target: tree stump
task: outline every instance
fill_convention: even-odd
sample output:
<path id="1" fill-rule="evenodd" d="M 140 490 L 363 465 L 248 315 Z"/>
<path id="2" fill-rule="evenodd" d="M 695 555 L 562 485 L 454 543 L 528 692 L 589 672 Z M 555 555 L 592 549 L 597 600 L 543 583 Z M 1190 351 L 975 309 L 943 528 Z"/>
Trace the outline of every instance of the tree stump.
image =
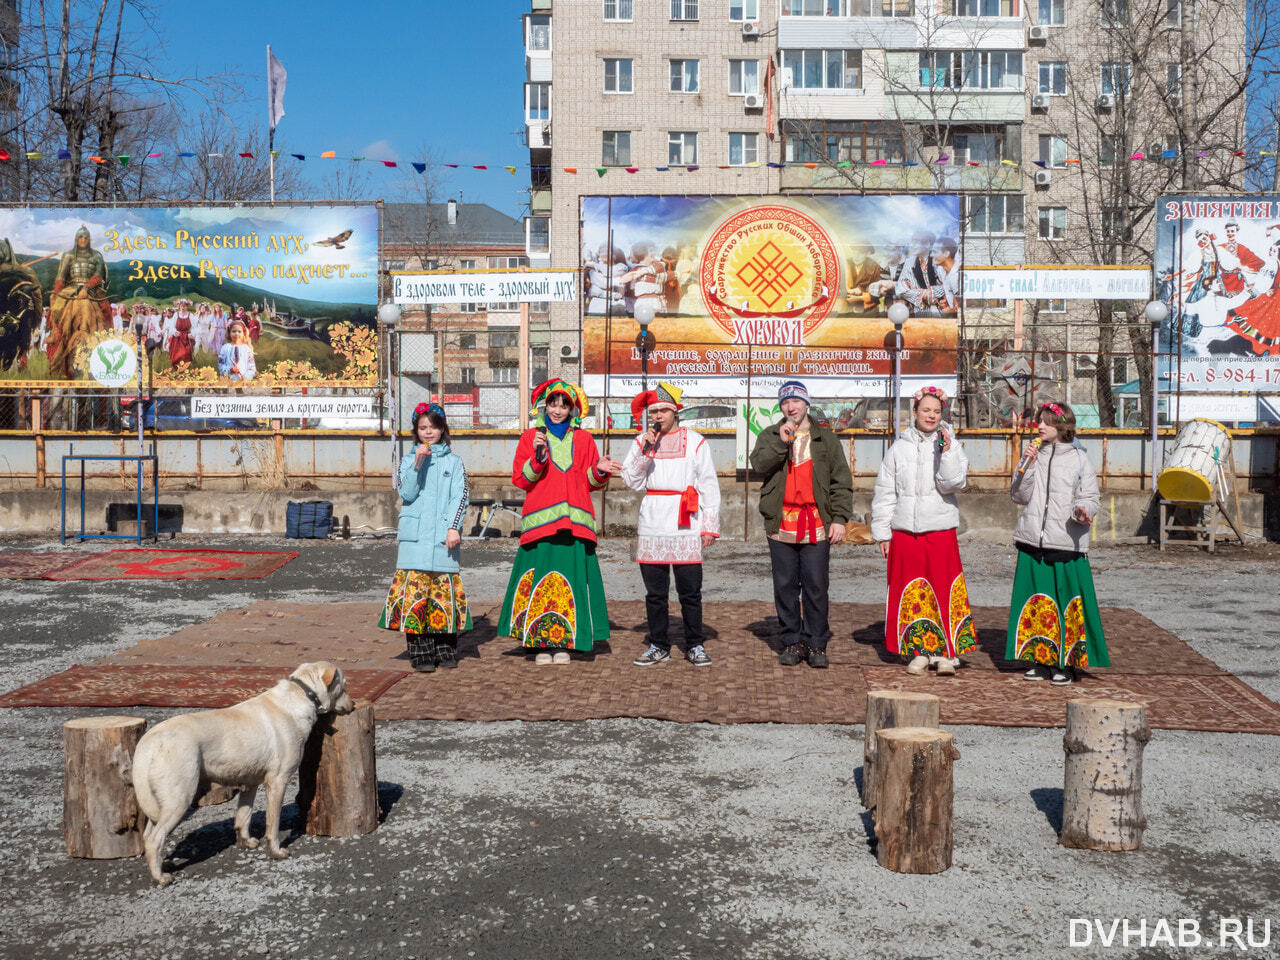
<path id="1" fill-rule="evenodd" d="M 1102 850 L 1138 850 L 1146 823 L 1141 804 L 1142 755 L 1150 736 L 1145 707 L 1136 703 L 1110 699 L 1074 699 L 1067 702 L 1066 720 L 1063 819 L 1059 842 L 1066 847 Z"/>
<path id="2" fill-rule="evenodd" d="M 72 719 L 63 723 L 64 769 L 64 800 L 63 833 L 69 855 L 73 857 L 107 859 L 137 856 L 143 853 L 142 829 L 145 819 L 139 811 L 131 778 L 132 757 L 147 725 L 146 719 L 122 716 L 97 716 Z"/>
<path id="3" fill-rule="evenodd" d="M 344 715 L 327 714 L 318 720 L 305 746 L 299 770 L 299 788 L 296 800 L 304 819 L 306 834 L 344 837 L 365 834 L 375 829 L 378 822 L 377 780 L 375 756 L 375 724 L 373 704 L 357 700 L 355 711 Z"/>
<path id="4" fill-rule="evenodd" d="M 951 733 L 924 727 L 902 727 L 877 731 L 877 765 L 879 769 L 879 794 L 874 814 L 877 858 L 881 866 L 902 873 L 929 874 L 945 871 L 951 866 L 953 834 L 953 761 L 959 757 Z"/>
<path id="5" fill-rule="evenodd" d="M 868 691 L 865 725 L 862 806 L 868 809 L 875 808 L 878 789 L 876 774 L 876 762 L 877 748 L 875 735 L 877 730 L 902 727 L 914 727 L 935 728 L 939 727 L 940 701 L 936 695 L 890 690 Z"/>

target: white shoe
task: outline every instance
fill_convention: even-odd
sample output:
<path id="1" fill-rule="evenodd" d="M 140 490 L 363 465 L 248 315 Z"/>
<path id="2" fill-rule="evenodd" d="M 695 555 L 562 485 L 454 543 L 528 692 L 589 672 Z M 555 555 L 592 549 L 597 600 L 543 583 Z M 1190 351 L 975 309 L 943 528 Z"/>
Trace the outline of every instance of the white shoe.
<path id="1" fill-rule="evenodd" d="M 556 664 L 567 664 L 571 662 L 571 657 L 568 651 L 561 650 L 556 652 L 552 655 L 552 662 Z"/>
<path id="2" fill-rule="evenodd" d="M 929 664 L 929 658 L 921 655 L 916 655 L 910 662 L 907 667 L 907 672 L 913 675 L 922 675 L 927 672 Z"/>
<path id="3" fill-rule="evenodd" d="M 958 663 L 958 658 L 951 658 L 943 657 L 938 659 L 937 668 L 937 674 L 940 676 L 955 676 Z"/>
<path id="4" fill-rule="evenodd" d="M 1051 678 L 1050 669 L 1047 665 L 1037 664 L 1023 674 L 1023 679 L 1030 681 L 1037 681 Z"/>
<path id="5" fill-rule="evenodd" d="M 553 663 L 553 657 L 551 653 L 545 652 L 540 652 L 535 655 L 534 662 L 540 665 Z"/>

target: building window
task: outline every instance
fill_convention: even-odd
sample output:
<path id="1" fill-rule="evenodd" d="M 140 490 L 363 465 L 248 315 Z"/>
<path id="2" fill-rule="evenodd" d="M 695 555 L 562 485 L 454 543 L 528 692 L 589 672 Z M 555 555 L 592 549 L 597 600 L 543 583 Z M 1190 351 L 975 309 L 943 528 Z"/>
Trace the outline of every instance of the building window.
<path id="1" fill-rule="evenodd" d="M 1167 27 L 1178 28 L 1181 26 L 1181 0 L 1166 0 L 1166 6 L 1165 23 Z"/>
<path id="2" fill-rule="evenodd" d="M 846 161 L 859 164 L 879 160 L 894 163 L 904 163 L 903 125 L 893 121 L 798 121 L 793 123 L 784 123 L 785 159 L 792 162 L 827 162 L 834 163 Z"/>
<path id="3" fill-rule="evenodd" d="M 781 64 L 784 77 L 789 73 L 791 86 L 802 89 L 859 89 L 862 85 L 862 58 L 860 50 L 814 50 L 788 49 L 781 52 Z"/>
<path id="4" fill-rule="evenodd" d="M 607 131 L 603 131 L 602 158 L 601 162 L 603 166 L 631 166 L 631 144 L 629 131 Z"/>
<path id="5" fill-rule="evenodd" d="M 1004 299 L 985 298 L 965 298 L 964 305 L 966 310 L 985 311 L 994 311 L 998 310 L 1002 311 L 1008 309 L 1008 301 Z"/>
<path id="6" fill-rule="evenodd" d="M 505 312 L 505 313 L 518 312 L 520 308 L 520 301 L 506 301 L 502 302 L 491 302 L 486 305 L 487 309 L 490 313 Z"/>
<path id="7" fill-rule="evenodd" d="M 492 329 L 489 334 L 489 343 L 490 347 L 498 348 L 505 347 L 518 347 L 519 343 L 519 332 L 516 330 L 508 330 Z"/>
<path id="8" fill-rule="evenodd" d="M 549 254 L 550 250 L 549 236 L 550 222 L 550 217 L 528 217 L 526 221 L 526 248 L 530 255 L 542 255 Z"/>
<path id="9" fill-rule="evenodd" d="M 674 21 L 695 21 L 699 19 L 698 0 L 671 0 L 670 7 L 670 19 Z"/>
<path id="10" fill-rule="evenodd" d="M 668 163 L 675 165 L 696 165 L 698 161 L 698 134 L 694 132 L 683 132 L 671 131 L 668 138 Z"/>
<path id="11" fill-rule="evenodd" d="M 669 88 L 670 92 L 695 93 L 699 92 L 699 61 L 695 59 L 672 59 L 670 63 L 670 81 Z"/>
<path id="12" fill-rule="evenodd" d="M 604 91 L 608 93 L 633 93 L 633 63 L 632 59 L 612 58 L 604 58 Z"/>
<path id="13" fill-rule="evenodd" d="M 1065 0 L 1039 0 L 1038 13 L 1038 24 L 1045 26 L 1063 26 L 1065 22 Z"/>
<path id="14" fill-rule="evenodd" d="M 1038 66 L 1038 93 L 1058 96 L 1066 94 L 1067 78 L 1067 65 L 1065 61 L 1041 61 Z"/>
<path id="15" fill-rule="evenodd" d="M 603 0 L 603 18 L 608 21 L 631 21 L 633 17 L 633 0 Z"/>
<path id="16" fill-rule="evenodd" d="M 530 15 L 528 22 L 528 49 L 532 51 L 551 51 L 551 17 L 543 14 Z"/>
<path id="17" fill-rule="evenodd" d="M 1067 311 L 1067 301 L 1064 299 L 1049 299 L 1038 301 L 1038 309 L 1041 314 L 1065 314 Z"/>
<path id="18" fill-rule="evenodd" d="M 1006 159 L 1020 161 L 1020 127 L 1016 125 L 981 127 L 971 130 L 951 130 L 946 150 L 950 155 L 952 165 L 966 165 L 970 160 L 982 163 L 999 163 Z M 925 131 L 925 145 L 932 145 L 932 131 Z"/>
<path id="19" fill-rule="evenodd" d="M 1127 357 L 1123 356 L 1114 356 L 1112 366 L 1112 385 L 1117 386 L 1126 384 L 1129 380 L 1128 371 L 1129 361 Z"/>
<path id="20" fill-rule="evenodd" d="M 473 259 L 459 259 L 459 269 L 464 270 L 473 270 L 477 269 L 477 260 Z"/>
<path id="21" fill-rule="evenodd" d="M 1022 53 L 1014 51 L 921 51 L 919 55 L 920 87 L 925 88 L 1019 90 L 1023 89 Z"/>
<path id="22" fill-rule="evenodd" d="M 1053 241 L 1065 239 L 1067 216 L 1067 207 L 1039 207 L 1038 212 L 1039 239 Z"/>
<path id="23" fill-rule="evenodd" d="M 1169 101 L 1176 102 L 1180 100 L 1182 87 L 1182 65 L 1177 63 L 1166 65 L 1166 97 Z"/>
<path id="24" fill-rule="evenodd" d="M 738 95 L 755 94 L 759 93 L 759 65 L 757 60 L 746 60 L 730 59 L 729 64 L 729 95 Z"/>
<path id="25" fill-rule="evenodd" d="M 840 12 L 831 14 L 855 17 L 914 17 L 914 0 L 844 0 Z"/>
<path id="26" fill-rule="evenodd" d="M 1039 162 L 1048 168 L 1064 168 L 1067 157 L 1067 142 L 1065 137 L 1054 135 L 1043 135 L 1039 136 Z"/>
<path id="27" fill-rule="evenodd" d="M 488 259 L 488 268 L 498 270 L 513 270 L 524 266 L 528 266 L 528 261 L 527 257 L 521 256 L 490 256 Z"/>
<path id="28" fill-rule="evenodd" d="M 463 350 L 472 350 L 476 348 L 477 339 L 477 335 L 473 333 L 459 335 L 459 348 Z"/>
<path id="29" fill-rule="evenodd" d="M 1126 96 L 1128 92 L 1131 69 L 1129 65 L 1124 63 L 1103 63 L 1100 68 L 1101 93 L 1122 97 Z"/>
<path id="30" fill-rule="evenodd" d="M 478 312 L 478 304 L 473 302 L 466 303 L 462 303 L 457 306 L 457 310 L 459 313 L 470 314 Z"/>
<path id="31" fill-rule="evenodd" d="M 729 17 L 731 21 L 759 21 L 759 0 L 730 0 L 729 11 Z"/>
<path id="32" fill-rule="evenodd" d="M 729 133 L 729 164 L 735 166 L 751 164 L 758 162 L 758 142 L 756 133 Z"/>
<path id="33" fill-rule="evenodd" d="M 1128 0 L 1101 0 L 1100 8 L 1101 12 L 1101 26 L 1105 28 L 1121 28 L 1128 25 L 1129 19 Z"/>
<path id="34" fill-rule="evenodd" d="M 781 16 L 841 16 L 841 0 L 782 0 Z"/>
<path id="35" fill-rule="evenodd" d="M 405 270 L 405 260 L 389 260 L 387 263 L 387 269 L 391 271 Z"/>
<path id="36" fill-rule="evenodd" d="M 531 382 L 541 383 L 548 379 L 549 373 L 549 348 L 545 346 L 530 348 L 530 354 Z"/>
<path id="37" fill-rule="evenodd" d="M 956 16 L 963 17 L 1012 17 L 1018 15 L 1016 0 L 954 0 L 954 11 Z"/>
<path id="38" fill-rule="evenodd" d="M 992 195 L 969 195 L 965 197 L 967 218 L 970 232 L 984 234 L 1004 234 L 1021 235 L 1025 233 L 1023 196 L 1015 194 L 994 194 Z"/>
<path id="39" fill-rule="evenodd" d="M 518 366 L 510 366 L 494 367 L 490 366 L 490 382 L 500 384 L 509 384 L 518 382 L 519 370 Z"/>
<path id="40" fill-rule="evenodd" d="M 476 369 L 473 367 L 460 367 L 460 383 L 467 385 L 474 385 L 476 382 Z"/>
<path id="41" fill-rule="evenodd" d="M 528 121 L 545 120 L 549 119 L 550 109 L 550 83 L 529 83 L 525 85 L 526 95 L 526 117 Z"/>

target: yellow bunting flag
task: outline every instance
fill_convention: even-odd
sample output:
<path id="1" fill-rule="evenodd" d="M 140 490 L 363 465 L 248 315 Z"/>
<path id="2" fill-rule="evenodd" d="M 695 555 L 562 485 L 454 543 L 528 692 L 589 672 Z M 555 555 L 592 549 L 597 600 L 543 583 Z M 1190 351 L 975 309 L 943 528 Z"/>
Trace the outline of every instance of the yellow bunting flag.
<path id="1" fill-rule="evenodd" d="M 336 158 L 336 151 L 332 150 L 320 153 L 320 158 L 332 159 Z"/>

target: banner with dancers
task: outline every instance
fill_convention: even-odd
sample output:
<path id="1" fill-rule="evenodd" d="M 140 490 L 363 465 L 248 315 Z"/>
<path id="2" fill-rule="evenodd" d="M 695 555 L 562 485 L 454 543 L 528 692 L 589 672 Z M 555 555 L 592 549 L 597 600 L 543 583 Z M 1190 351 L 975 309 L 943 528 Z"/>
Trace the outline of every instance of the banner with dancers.
<path id="1" fill-rule="evenodd" d="M 750 393 L 767 394 L 789 379 L 804 378 L 818 397 L 883 396 L 892 368 L 890 306 L 896 299 L 908 305 L 911 317 L 904 326 L 902 395 L 911 395 L 923 381 L 954 387 L 960 294 L 961 240 L 958 197 L 951 195 L 869 195 L 812 197 L 600 196 L 581 198 L 583 294 L 584 385 L 590 394 L 623 395 L 641 389 L 640 327 L 647 327 L 653 342 L 646 359 L 649 382 L 661 379 L 694 396 L 744 397 Z"/>
<path id="2" fill-rule="evenodd" d="M 55 388 L 89 384 L 90 358 L 99 344 L 117 339 L 135 350 L 139 336 L 145 344 L 148 360 L 141 373 L 151 386 L 254 389 L 326 386 L 368 388 L 377 387 L 377 275 L 379 251 L 378 207 L 370 203 L 335 206 L 67 207 L 13 207 L 0 209 L 0 389 Z"/>
<path id="3" fill-rule="evenodd" d="M 1157 296 L 1170 308 L 1161 331 L 1160 381 L 1185 392 L 1280 394 L 1280 199 L 1176 196 L 1160 198 L 1156 210 L 1156 240 L 1154 262 Z M 1197 406 L 1197 412 L 1213 417 L 1220 414 Z"/>

